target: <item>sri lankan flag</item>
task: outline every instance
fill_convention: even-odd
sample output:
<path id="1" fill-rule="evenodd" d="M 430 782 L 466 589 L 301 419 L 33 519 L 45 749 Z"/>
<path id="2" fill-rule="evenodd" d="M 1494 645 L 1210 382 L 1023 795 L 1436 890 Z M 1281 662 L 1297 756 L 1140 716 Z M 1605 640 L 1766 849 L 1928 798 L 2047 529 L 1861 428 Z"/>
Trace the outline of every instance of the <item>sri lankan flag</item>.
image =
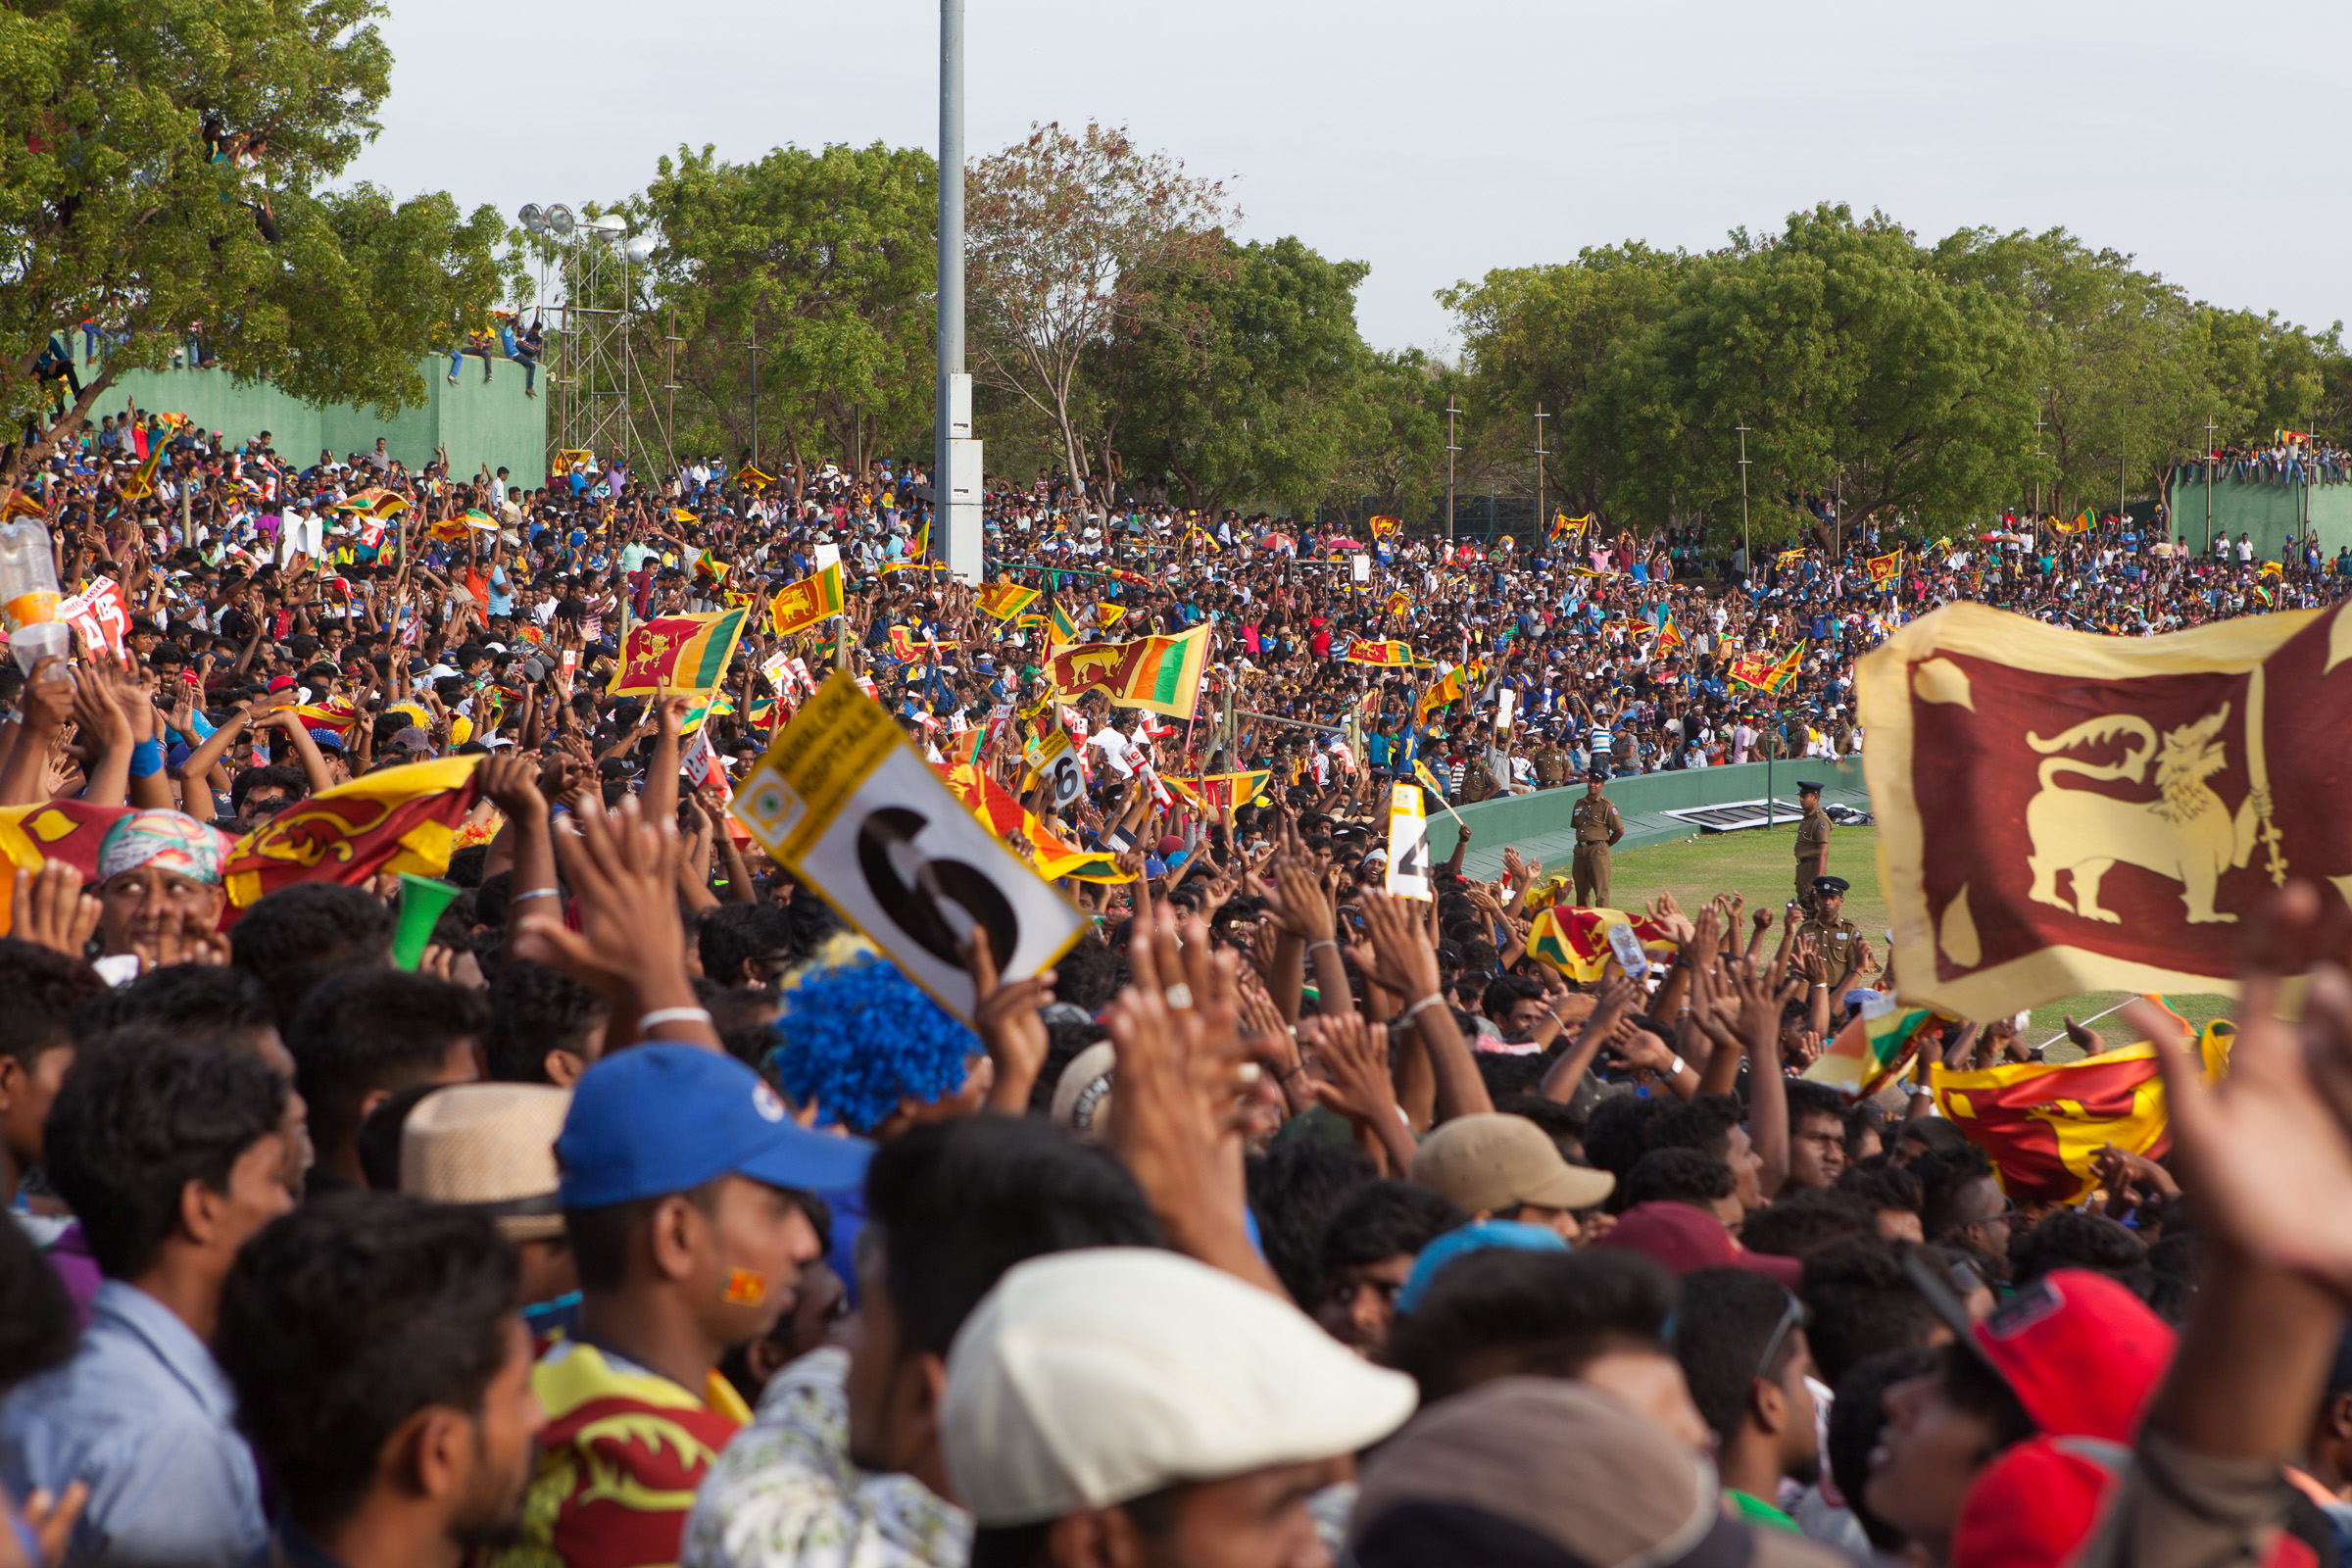
<path id="1" fill-rule="evenodd" d="M 1779 552 L 1776 557 L 1776 563 L 1783 567 L 1793 565 L 1802 562 L 1806 554 L 1804 547 L 1800 546 Z"/>
<path id="2" fill-rule="evenodd" d="M 1022 831 L 1026 814 L 1020 803 L 990 774 L 969 762 L 932 764 L 949 787 L 992 833 L 1000 837 Z"/>
<path id="3" fill-rule="evenodd" d="M 1126 612 L 1126 607 L 1100 601 L 1095 607 L 1095 613 L 1099 627 L 1106 630 L 1113 628 Z"/>
<path id="4" fill-rule="evenodd" d="M 914 640 L 911 629 L 904 625 L 893 625 L 888 630 L 888 642 L 894 657 L 903 662 L 909 663 L 929 661 L 937 656 L 938 651 L 951 645 L 941 641 L 928 639 L 918 642 Z"/>
<path id="5" fill-rule="evenodd" d="M 738 483 L 755 492 L 774 483 L 775 479 L 759 468 L 747 465 L 736 472 L 736 477 Z"/>
<path id="6" fill-rule="evenodd" d="M 1903 551 L 1899 548 L 1884 556 L 1866 559 L 1866 564 L 1873 586 L 1882 586 L 1896 579 L 1899 575 L 1903 559 Z"/>
<path id="7" fill-rule="evenodd" d="M 0 488 L 0 524 L 21 516 L 47 517 L 47 513 L 38 501 L 13 486 Z"/>
<path id="8" fill-rule="evenodd" d="M 1938 1015 L 1923 1007 L 1903 1007 L 1893 998 L 1882 995 L 1865 1001 L 1860 1014 L 1845 1024 L 1819 1057 L 1801 1074 L 1806 1080 L 1830 1085 L 1851 1102 L 1876 1094 L 1898 1075 L 1917 1051 L 1921 1031 Z"/>
<path id="9" fill-rule="evenodd" d="M 975 603 L 982 612 L 996 619 L 1008 620 L 1016 617 L 1040 597 L 1041 590 L 1010 581 L 1000 581 L 983 585 L 975 594 Z"/>
<path id="10" fill-rule="evenodd" d="M 479 797 L 475 756 L 447 758 L 378 770 L 321 792 L 295 805 L 231 847 L 223 866 L 230 905 L 242 910 L 276 889 L 305 880 L 364 886 L 377 874 L 407 872 L 435 878 L 447 871 L 457 825 L 471 812 Z"/>
<path id="11" fill-rule="evenodd" d="M 131 808 L 124 807 L 91 805 L 73 798 L 0 808 L 0 857 L 8 866 L 37 873 L 46 860 L 61 860 L 78 869 L 86 884 L 95 884 L 100 846 L 109 828 Z M 0 898 L 0 935 L 7 935 L 13 918 L 13 899 Z"/>
<path id="12" fill-rule="evenodd" d="M 1396 589 L 1389 598 L 1385 607 L 1388 613 L 1393 616 L 1403 617 L 1411 606 L 1411 596 L 1405 589 Z"/>
<path id="13" fill-rule="evenodd" d="M 607 691 L 609 695 L 650 694 L 663 690 L 675 692 L 709 692 L 720 685 L 748 619 L 748 612 L 740 609 L 713 612 L 661 616 L 630 625 L 624 636 L 618 664 Z"/>
<path id="14" fill-rule="evenodd" d="M 783 587 L 772 599 L 767 610 L 771 626 L 778 637 L 793 635 L 845 611 L 846 599 L 842 566 L 836 561 L 811 576 Z"/>
<path id="15" fill-rule="evenodd" d="M 1375 640 L 1357 639 L 1351 643 L 1346 656 L 1346 662 L 1388 667 L 1409 667 L 1412 662 L 1410 645 L 1404 640 Z"/>
<path id="16" fill-rule="evenodd" d="M 1526 953 L 1582 984 L 1597 981 L 1614 954 L 1606 934 L 1612 925 L 1627 924 L 1654 963 L 1665 961 L 1679 952 L 1679 944 L 1662 926 L 1610 907 L 1554 905 L 1540 910 L 1531 926 Z"/>
<path id="17" fill-rule="evenodd" d="M 122 500 L 146 499 L 156 494 L 155 480 L 165 445 L 161 440 L 154 443 L 131 477 L 122 482 L 119 493 Z"/>
<path id="18" fill-rule="evenodd" d="M 1556 541 L 1581 535 L 1592 519 L 1591 513 L 1579 518 L 1570 518 L 1562 512 L 1556 514 L 1549 531 L 1549 539 Z"/>
<path id="19" fill-rule="evenodd" d="M 1050 630 L 1049 637 L 1050 644 L 1073 644 L 1078 642 L 1080 634 L 1075 621 L 1064 607 L 1057 601 L 1050 605 L 1048 617 Z"/>
<path id="20" fill-rule="evenodd" d="M 1396 533 L 1402 526 L 1400 517 L 1382 514 L 1375 514 L 1368 519 L 1370 531 L 1376 539 L 1385 539 Z"/>
<path id="21" fill-rule="evenodd" d="M 1426 717 L 1429 713 L 1459 700 L 1476 687 L 1483 686 L 1486 676 L 1485 661 L 1472 661 L 1467 664 L 1458 666 L 1427 688 L 1416 706 L 1416 721 Z"/>
<path id="22" fill-rule="evenodd" d="M 1655 645 L 1655 651 L 1661 654 L 1683 646 L 1684 638 L 1670 615 L 1659 624 Z"/>
<path id="23" fill-rule="evenodd" d="M 296 709 L 306 727 L 315 730 L 322 728 L 332 730 L 348 742 L 360 723 L 360 715 L 348 698 L 334 697 L 321 704 L 299 705 Z"/>
<path id="24" fill-rule="evenodd" d="M 1190 777 L 1163 776 L 1163 781 L 1179 793 L 1198 809 L 1212 812 L 1252 803 L 1259 797 L 1271 775 L 1270 770 L 1261 769 Z"/>
<path id="25" fill-rule="evenodd" d="M 1150 636 L 1122 643 L 1081 643 L 1057 649 L 1047 662 L 1054 692 L 1069 699 L 1089 690 L 1105 690 L 1114 704 L 1189 718 L 1194 714 L 1205 662 L 1208 628 L 1205 624 L 1176 637 Z"/>
<path id="26" fill-rule="evenodd" d="M 1115 856 L 1104 852 L 1085 850 L 1058 837 L 1032 812 L 1023 809 L 1023 832 L 1031 844 L 1033 868 L 1049 881 L 1065 878 L 1101 884 L 1116 884 L 1136 880 L 1133 874 L 1120 869 Z"/>
<path id="27" fill-rule="evenodd" d="M 2014 1200 L 2078 1201 L 2098 1184 L 2091 1165 L 2098 1151 L 2108 1144 L 2152 1158 L 2169 1149 L 2169 1115 L 2152 1045 L 2146 1041 L 2069 1063 L 2021 1063 L 1963 1073 L 1931 1064 L 1930 1081 L 1938 1109 L 1992 1159 L 2005 1192 Z M 2209 1080 L 2225 1072 L 2235 1026 L 2218 1019 L 2198 1037 L 2199 1054 Z"/>

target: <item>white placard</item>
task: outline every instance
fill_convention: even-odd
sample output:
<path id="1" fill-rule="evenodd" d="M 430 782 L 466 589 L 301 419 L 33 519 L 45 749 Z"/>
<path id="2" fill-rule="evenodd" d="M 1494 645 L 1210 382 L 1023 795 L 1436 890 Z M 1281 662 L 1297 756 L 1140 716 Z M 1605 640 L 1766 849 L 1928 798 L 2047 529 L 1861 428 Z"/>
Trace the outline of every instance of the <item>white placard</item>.
<path id="1" fill-rule="evenodd" d="M 1385 889 L 1392 896 L 1427 900 L 1432 898 L 1427 828 L 1422 789 L 1416 782 L 1393 784 Z"/>

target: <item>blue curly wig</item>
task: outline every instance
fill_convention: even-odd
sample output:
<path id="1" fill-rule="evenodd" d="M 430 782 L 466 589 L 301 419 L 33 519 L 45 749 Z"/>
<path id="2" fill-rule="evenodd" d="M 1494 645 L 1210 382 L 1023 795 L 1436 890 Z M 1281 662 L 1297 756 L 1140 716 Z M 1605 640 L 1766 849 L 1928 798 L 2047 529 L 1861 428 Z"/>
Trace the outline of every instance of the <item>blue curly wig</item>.
<path id="1" fill-rule="evenodd" d="M 805 1104 L 813 1097 L 823 1116 L 860 1134 L 871 1132 L 908 1098 L 927 1104 L 950 1097 L 964 1085 L 972 1058 L 984 1051 L 978 1039 L 862 939 L 842 936 L 827 943 L 811 960 L 784 980 L 777 1029 L 780 1043 L 769 1058 L 774 1073 L 791 1100 Z"/>

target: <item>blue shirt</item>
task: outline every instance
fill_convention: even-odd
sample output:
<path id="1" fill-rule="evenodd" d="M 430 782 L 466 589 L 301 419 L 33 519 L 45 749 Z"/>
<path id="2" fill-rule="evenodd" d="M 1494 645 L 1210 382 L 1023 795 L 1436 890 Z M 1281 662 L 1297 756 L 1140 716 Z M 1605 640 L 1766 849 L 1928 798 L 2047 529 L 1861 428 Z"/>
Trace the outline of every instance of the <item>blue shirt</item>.
<path id="1" fill-rule="evenodd" d="M 20 1498 L 40 1488 L 59 1494 L 76 1479 L 90 1483 L 90 1498 L 75 1528 L 71 1553 L 76 1559 L 170 1562 L 188 1568 L 239 1568 L 269 1544 L 254 1459 L 234 1425 L 234 1394 L 204 1343 L 165 1305 L 131 1285 L 113 1279 L 102 1282 L 91 1302 L 91 1320 L 73 1360 L 19 1387 L 0 1407 L 0 1479 Z"/>

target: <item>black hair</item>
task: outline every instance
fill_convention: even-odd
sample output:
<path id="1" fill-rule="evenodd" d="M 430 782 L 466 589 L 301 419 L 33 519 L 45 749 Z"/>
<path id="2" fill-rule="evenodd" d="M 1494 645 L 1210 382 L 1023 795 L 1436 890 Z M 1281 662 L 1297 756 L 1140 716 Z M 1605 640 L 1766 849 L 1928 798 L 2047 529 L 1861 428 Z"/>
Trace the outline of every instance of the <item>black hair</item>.
<path id="1" fill-rule="evenodd" d="M 76 1037 L 85 1041 L 133 1023 L 154 1025 L 183 1036 L 234 1035 L 278 1027 L 267 994 L 253 974 L 232 966 L 182 963 L 147 970 L 125 986 L 104 991 L 78 1008 L 73 1020 Z"/>
<path id="2" fill-rule="evenodd" d="M 1962 1215 L 1962 1195 L 1977 1182 L 1994 1177 L 1996 1171 L 1987 1155 L 1975 1146 L 1964 1143 L 1955 1148 L 1936 1150 L 1915 1159 L 1907 1168 L 1920 1181 L 1923 1193 L 1923 1229 L 1928 1241 L 1940 1242 L 1971 1223 Z"/>
<path id="3" fill-rule="evenodd" d="M 1481 1010 L 1499 1026 L 1515 1005 L 1522 1001 L 1534 999 L 1539 1000 L 1544 995 L 1544 987 L 1536 981 L 1518 975 L 1505 973 L 1496 976 L 1486 984 L 1481 994 Z"/>
<path id="4" fill-rule="evenodd" d="M 1575 1157 L 1580 1163 L 1584 1156 L 1584 1141 L 1589 1119 L 1572 1104 L 1546 1099 L 1537 1094 L 1518 1094 L 1494 1100 L 1497 1112 L 1516 1115 L 1534 1122 L 1558 1144 L 1567 1141 L 1577 1144 Z M 1548 1067 L 1550 1058 L 1539 1058 Z M 1563 1149 L 1564 1157 L 1570 1153 Z"/>
<path id="5" fill-rule="evenodd" d="M 1342 1268 L 1365 1265 L 1400 1254 L 1415 1254 L 1438 1237 L 1468 1222 L 1468 1215 L 1433 1189 L 1406 1181 L 1381 1178 L 1352 1190 L 1334 1210 L 1321 1239 L 1317 1254 L 1325 1281 Z"/>
<path id="6" fill-rule="evenodd" d="M 379 1102 L 361 1123 L 354 1140 L 365 1186 L 375 1192 L 398 1192 L 401 1188 L 401 1152 L 406 1120 L 418 1102 L 448 1085 L 427 1082 L 404 1088 Z"/>
<path id="7" fill-rule="evenodd" d="M 457 849 L 452 853 L 444 879 L 463 890 L 478 890 L 482 883 L 490 846 L 486 844 L 475 844 Z"/>
<path id="8" fill-rule="evenodd" d="M 247 798 L 258 787 L 283 788 L 288 806 L 300 801 L 309 795 L 309 778 L 302 770 L 286 765 L 265 765 L 242 768 L 232 779 L 230 793 L 231 815 L 241 815 Z"/>
<path id="9" fill-rule="evenodd" d="M 1293 1136 L 1249 1158 L 1246 1173 L 1249 1205 L 1257 1222 L 1259 1243 L 1269 1265 L 1301 1309 L 1312 1310 L 1322 1296 L 1321 1245 L 1332 1216 L 1352 1192 L 1375 1181 L 1378 1171 L 1367 1153 L 1351 1143 L 1338 1143 L 1312 1137 Z"/>
<path id="10" fill-rule="evenodd" d="M 1553 1059 L 1546 1055 L 1530 1052 L 1474 1051 L 1472 1054 L 1492 1102 L 1534 1097 Z"/>
<path id="11" fill-rule="evenodd" d="M 1117 992 L 1119 959 L 1107 944 L 1089 934 L 1076 943 L 1056 962 L 1055 997 L 1094 1014 L 1106 1007 Z"/>
<path id="12" fill-rule="evenodd" d="M 285 1030 L 315 988 L 329 975 L 352 968 L 388 966 L 396 920 L 384 904 L 365 889 L 330 882 L 303 881 L 266 895 L 241 916 L 234 930 L 231 963 L 260 979 L 271 1002 L 281 1030 Z"/>
<path id="13" fill-rule="evenodd" d="M 1837 1123 L 1842 1140 L 1845 1114 L 1844 1101 L 1838 1091 L 1828 1085 L 1793 1078 L 1786 1084 L 1786 1103 L 1788 1128 L 1792 1138 L 1807 1118 L 1824 1117 Z"/>
<path id="14" fill-rule="evenodd" d="M 1648 1124 L 1666 1108 L 1662 1102 L 1628 1094 L 1602 1100 L 1591 1112 L 1585 1137 L 1586 1155 L 1599 1168 L 1609 1170 L 1621 1179 L 1627 1176 L 1648 1147 L 1646 1139 Z"/>
<path id="15" fill-rule="evenodd" d="M 1886 1140 L 1891 1149 L 1907 1139 L 1919 1142 L 1928 1154 L 1969 1148 L 1965 1134 L 1949 1121 L 1938 1117 L 1924 1117 L 1900 1124 Z"/>
<path id="16" fill-rule="evenodd" d="M 237 1394 L 237 1423 L 284 1494 L 294 1518 L 316 1532 L 347 1520 L 372 1486 L 383 1444 L 419 1410 L 441 1405 L 478 1417 L 486 1389 L 520 1347 L 509 1326 L 519 1282 L 517 1256 L 491 1220 L 464 1208 L 389 1194 L 338 1194 L 274 1220 L 243 1248 L 223 1290 L 214 1353 Z"/>
<path id="17" fill-rule="evenodd" d="M 1731 1198 L 1736 1186 L 1731 1168 L 1721 1158 L 1694 1149 L 1665 1148 L 1648 1151 L 1634 1165 L 1611 1195 L 1610 1209 L 1620 1213 L 1641 1202 L 1667 1200 L 1705 1208 L 1717 1200 Z"/>
<path id="18" fill-rule="evenodd" d="M 6 1006 L 0 1006 L 0 1054 L 13 1058 L 29 1073 L 39 1057 L 53 1049 L 74 1043 L 76 1011 L 107 993 L 107 985 L 90 963 L 16 938 L 0 938 L 0 997 L 6 997 Z"/>
<path id="19" fill-rule="evenodd" d="M 1919 1180 L 1911 1171 L 1879 1156 L 1872 1164 L 1850 1167 L 1840 1174 L 1835 1190 L 1853 1195 L 1874 1211 L 1902 1210 L 1917 1214 L 1921 1211 L 1924 1200 Z"/>
<path id="20" fill-rule="evenodd" d="M 1502 1376 L 1575 1377 L 1598 1354 L 1637 1346 L 1664 1352 L 1681 1295 L 1675 1278 L 1651 1259 L 1626 1250 L 1597 1250 L 1575 1253 L 1489 1248 L 1454 1259 L 1433 1280 L 1411 1313 L 1397 1317 L 1383 1359 L 1415 1378 L 1423 1405 Z"/>
<path id="21" fill-rule="evenodd" d="M 2017 1289 L 2058 1268 L 2087 1269 L 2121 1281 L 2147 1267 L 2148 1249 L 2135 1234 L 2110 1217 L 2067 1208 L 2046 1216 L 2030 1231 L 2019 1236 L 2011 1249 L 2011 1281 Z"/>
<path id="22" fill-rule="evenodd" d="M 1684 1102 L 1670 1104 L 1647 1125 L 1645 1136 L 1648 1149 L 1682 1148 L 1697 1150 L 1724 1161 L 1729 1158 L 1732 1131 L 1742 1123 L 1743 1116 L 1738 1101 L 1727 1095 L 1704 1095 Z"/>
<path id="23" fill-rule="evenodd" d="M 906 1346 L 944 1357 L 963 1321 L 1006 1270 L 1031 1257 L 1084 1248 L 1161 1245 L 1159 1227 L 1133 1177 L 1106 1152 L 1081 1144 L 1055 1127 L 1028 1118 L 982 1116 L 921 1126 L 879 1147 L 868 1169 L 865 1189 L 867 1232 L 886 1248 L 886 1285 Z"/>
<path id="24" fill-rule="evenodd" d="M 573 1258 L 577 1283 L 584 1292 L 619 1290 L 626 1282 L 633 1235 L 669 1197 L 683 1197 L 707 1215 L 715 1215 L 722 1177 L 679 1194 L 657 1195 L 613 1204 L 585 1208 L 565 1208 L 563 1212 L 567 1243 Z"/>
<path id="25" fill-rule="evenodd" d="M 788 913 L 772 904 L 723 904 L 706 912 L 696 940 L 705 976 L 729 987 L 744 983 L 744 964 L 794 957 L 798 954 Z M 755 977 L 765 981 L 769 976 L 761 973 Z"/>
<path id="26" fill-rule="evenodd" d="M 597 1044 L 589 1035 L 603 1028 L 611 1003 L 553 967 L 527 959 L 514 959 L 501 966 L 490 982 L 487 993 L 489 1017 L 482 1039 L 488 1078 L 499 1082 L 551 1083 L 544 1063 L 549 1051 L 570 1050 L 587 1061 L 597 1056 Z"/>
<path id="27" fill-rule="evenodd" d="M 391 1092 L 432 1080 L 460 1040 L 481 1041 L 489 1020 L 489 1007 L 476 992 L 428 976 L 390 969 L 361 969 L 335 975 L 317 988 L 288 1030 L 286 1042 L 296 1060 L 298 1084 L 308 1103 L 314 1142 L 322 1152 L 341 1149 L 356 1136 L 366 1096 L 378 1091 Z"/>
<path id="28" fill-rule="evenodd" d="M 78 1332 L 74 1308 L 56 1270 L 50 1266 L 25 1231 L 14 1222 L 0 1221 L 0 1393 L 29 1377 L 70 1360 L 76 1348 Z"/>
<path id="29" fill-rule="evenodd" d="M 1875 1234 L 1874 1210 L 1853 1195 L 1841 1192 L 1788 1190 L 1766 1209 L 1747 1215 L 1741 1226 L 1740 1241 L 1751 1251 L 1800 1258 L 1846 1235 Z"/>
<path id="30" fill-rule="evenodd" d="M 1825 1381 L 1837 1384 L 1851 1366 L 1870 1355 L 1887 1350 L 1925 1347 L 1937 1339 L 1944 1325 L 1903 1272 L 1903 1257 L 1915 1248 L 1871 1235 L 1857 1235 L 1828 1244 L 1805 1258 L 1800 1293 L 1812 1311 L 1810 1346 Z M 1926 1250 L 1944 1272 L 1949 1261 L 1939 1249 Z"/>
<path id="31" fill-rule="evenodd" d="M 1829 1412 L 1824 1458 L 1832 1476 L 1872 1544 L 1884 1552 L 1896 1553 L 1906 1544 L 1906 1537 L 1869 1510 L 1863 1498 L 1871 1473 L 1870 1458 L 1888 1421 L 1883 1399 L 1888 1388 L 1932 1373 L 1939 1363 L 1936 1350 L 1910 1348 L 1874 1353 L 1859 1360 L 1835 1381 L 1835 1397 Z"/>
<path id="32" fill-rule="evenodd" d="M 49 1179 L 79 1220 L 91 1253 L 106 1276 L 126 1281 L 145 1273 L 180 1222 L 181 1196 L 190 1180 L 225 1194 L 236 1159 L 279 1127 L 290 1091 L 283 1078 L 250 1051 L 225 1042 L 182 1038 L 153 1025 L 133 1025 L 81 1049 L 53 1104 L 44 1131 L 44 1165 Z"/>
<path id="33" fill-rule="evenodd" d="M 1784 1333 L 1768 1366 L 1763 1360 L 1776 1329 L 1788 1315 L 1793 1300 L 1786 1289 L 1763 1274 L 1736 1268 L 1708 1268 L 1682 1275 L 1683 1298 L 1676 1325 L 1675 1351 L 1700 1415 L 1723 1444 L 1730 1444 L 1745 1420 L 1753 1381 L 1760 1376 L 1773 1381 L 1785 1372 L 1795 1349 L 1796 1333 Z"/>

